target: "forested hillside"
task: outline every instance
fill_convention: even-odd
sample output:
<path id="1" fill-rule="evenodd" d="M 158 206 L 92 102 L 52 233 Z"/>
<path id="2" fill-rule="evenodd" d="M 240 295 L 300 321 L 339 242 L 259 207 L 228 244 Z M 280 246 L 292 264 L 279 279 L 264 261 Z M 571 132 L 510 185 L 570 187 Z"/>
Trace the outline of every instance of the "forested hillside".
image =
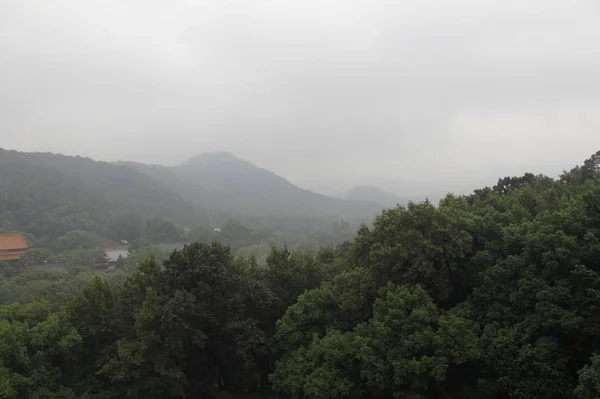
<path id="1" fill-rule="evenodd" d="M 0 209 L 3 223 L 13 223 L 15 229 L 31 230 L 40 235 L 57 228 L 63 232 L 77 228 L 105 226 L 107 220 L 114 216 L 135 213 L 143 217 L 158 217 L 186 225 L 214 221 L 215 214 L 223 223 L 229 219 L 278 217 L 285 218 L 343 218 L 358 221 L 370 220 L 381 209 L 381 205 L 363 201 L 345 201 L 304 190 L 267 170 L 261 169 L 228 153 L 205 154 L 188 160 L 178 167 L 170 167 L 122 162 L 113 164 L 85 158 L 43 153 L 22 153 L 0 149 Z"/>
<path id="2" fill-rule="evenodd" d="M 344 195 L 344 199 L 348 200 L 370 202 L 380 204 L 385 207 L 392 207 L 401 204 L 406 204 L 408 201 L 393 194 L 373 186 L 360 185 L 352 188 Z"/>
<path id="3" fill-rule="evenodd" d="M 332 216 L 349 219 L 371 219 L 383 206 L 377 202 L 351 199 L 346 201 L 312 192 L 296 186 L 285 179 L 267 170 L 258 167 L 229 153 L 219 152 L 199 155 L 184 162 L 179 166 L 169 168 L 130 163 L 131 166 L 160 180 L 184 197 L 212 212 L 229 214 L 237 218 L 265 216 L 288 217 L 323 217 Z"/>
<path id="4" fill-rule="evenodd" d="M 103 231 L 113 216 L 135 213 L 143 217 L 158 217 L 165 218 L 177 223 L 192 222 L 200 218 L 202 212 L 193 206 L 192 202 L 185 200 L 177 193 L 169 189 L 160 181 L 129 167 L 119 166 L 84 158 L 41 153 L 22 153 L 0 149 L 0 227 L 4 230 L 26 231 L 40 237 L 47 235 L 58 237 L 72 230 L 88 230 Z"/>
<path id="5" fill-rule="evenodd" d="M 72 231 L 89 231 L 106 235 L 113 239 L 131 238 L 132 233 L 120 234 L 125 229 L 142 229 L 147 219 L 159 218 L 171 223 L 191 228 L 199 226 L 214 228 L 220 227 L 233 219 L 252 228 L 271 229 L 279 242 L 297 243 L 302 237 L 309 237 L 324 245 L 340 244 L 352 231 L 335 227 L 343 219 L 351 222 L 353 231 L 362 222 L 369 221 L 383 206 L 371 202 L 347 201 L 321 195 L 299 188 L 283 178 L 226 153 L 208 154 L 196 157 L 177 167 L 138 164 L 130 162 L 108 163 L 85 158 L 43 153 L 23 153 L 0 149 L 0 232 L 23 232 L 48 242 L 56 239 Z M 139 238 L 142 233 L 132 234 Z"/>
<path id="6" fill-rule="evenodd" d="M 273 248 L 263 267 L 251 259 L 231 256 L 230 249 L 218 243 L 193 243 L 164 261 L 148 256 L 125 281 L 117 282 L 98 278 L 61 308 L 46 301 L 0 306 L 0 396 L 7 398 L 229 398 L 252 394 L 284 398 L 519 398 L 598 398 L 600 389 L 600 152 L 557 179 L 534 174 L 500 179 L 497 184 L 464 196 L 449 195 L 436 206 L 426 201 L 388 209 L 376 217 L 371 228 L 363 226 L 350 243 L 322 250 Z"/>

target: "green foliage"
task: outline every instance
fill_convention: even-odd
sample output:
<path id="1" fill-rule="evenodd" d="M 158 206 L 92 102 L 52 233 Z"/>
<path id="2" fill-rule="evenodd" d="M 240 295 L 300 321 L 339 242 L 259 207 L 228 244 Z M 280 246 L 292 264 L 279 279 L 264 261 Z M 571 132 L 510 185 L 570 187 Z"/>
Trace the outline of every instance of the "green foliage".
<path id="1" fill-rule="evenodd" d="M 374 305 L 373 316 L 369 322 L 358 324 L 350 333 L 332 329 L 320 338 L 316 335 L 308 345 L 284 355 L 272 377 L 276 388 L 299 398 L 315 398 L 394 397 L 416 398 L 443 397 L 455 389 L 456 381 L 448 380 L 447 376 L 454 374 L 454 369 L 479 357 L 477 330 L 474 323 L 451 314 L 442 314 L 424 291 L 418 287 L 406 286 L 398 287 L 390 283 L 380 293 Z M 460 381 L 462 391 L 468 392 L 465 388 L 469 381 Z"/>
<path id="2" fill-rule="evenodd" d="M 16 271 L 16 270 L 15 266 L 9 263 L 4 261 L 0 261 L 0 274 L 4 277 L 11 277 Z"/>
<path id="3" fill-rule="evenodd" d="M 464 298 L 465 271 L 470 267 L 468 257 L 472 250 L 472 235 L 469 228 L 472 224 L 473 216 L 469 214 L 467 200 L 450 196 L 440 202 L 440 206 L 436 208 L 428 201 L 418 204 L 411 203 L 405 208 L 401 206 L 387 210 L 375 219 L 372 230 L 366 229 L 360 230 L 354 256 L 358 265 L 372 269 L 378 285 L 384 285 L 389 281 L 396 283 L 422 284 L 435 301 L 441 306 L 448 307 Z"/>
<path id="4" fill-rule="evenodd" d="M 74 354 L 81 350 L 81 338 L 77 332 L 67 321 L 64 312 L 51 313 L 50 306 L 47 302 L 33 302 L 25 306 L 15 305 L 5 306 L 0 309 L 1 318 L 0 323 L 0 358 L 3 362 L 0 366 L 0 390 L 2 397 L 11 398 L 39 397 L 60 398 L 75 398 L 73 391 L 61 383 L 63 376 L 61 369 L 63 361 L 69 358 Z"/>
<path id="5" fill-rule="evenodd" d="M 578 166 L 567 172 L 566 170 L 561 176 L 561 181 L 566 182 L 572 184 L 580 184 L 584 183 L 590 179 L 597 178 L 600 171 L 600 151 L 598 151 L 589 158 L 584 161 L 583 165 Z"/>
<path id="6" fill-rule="evenodd" d="M 143 231 L 143 222 L 141 217 L 137 214 L 127 214 L 112 218 L 108 225 L 107 230 L 109 236 L 118 241 L 124 240 L 132 242 L 141 238 Z"/>
<path id="7" fill-rule="evenodd" d="M 58 238 L 56 242 L 57 249 L 61 252 L 67 250 L 82 250 L 91 249 L 96 247 L 96 245 L 92 239 L 87 231 L 74 230 L 67 233 L 63 236 Z"/>
<path id="8" fill-rule="evenodd" d="M 350 227 L 369 220 L 382 207 L 377 204 L 331 198 L 304 190 L 271 173 L 230 156 L 209 155 L 197 165 L 198 158 L 180 167 L 169 168 L 129 163 L 110 164 L 85 158 L 39 153 L 22 153 L 0 149 L 0 233 L 25 232 L 32 246 L 46 248 L 56 253 L 66 250 L 89 249 L 103 244 L 90 239 L 84 232 L 92 232 L 95 239 L 98 235 L 131 244 L 143 239 L 141 246 L 158 242 L 198 241 L 205 242 L 217 240 L 230 245 L 234 252 L 243 247 L 265 244 L 294 245 L 304 236 L 324 246 L 332 246 L 352 238 L 355 229 Z M 186 229 L 196 225 L 201 221 L 205 224 L 189 234 Z M 222 235 L 213 230 L 222 226 Z M 342 214 L 352 219 L 340 220 Z"/>
<path id="9" fill-rule="evenodd" d="M 113 217 L 134 212 L 144 217 L 162 217 L 181 222 L 188 222 L 196 219 L 198 212 L 190 202 L 184 200 L 158 180 L 129 166 L 97 162 L 87 158 L 38 153 L 21 153 L 0 149 L 0 229 L 9 232 L 26 231 L 40 238 L 49 245 L 53 245 L 53 240 L 73 230 L 98 231 L 106 231 Z"/>
<path id="10" fill-rule="evenodd" d="M 579 372 L 579 383 L 576 390 L 577 397 L 586 399 L 593 398 L 600 396 L 600 356 L 594 354 L 591 359 L 591 364 L 586 365 Z"/>
<path id="11" fill-rule="evenodd" d="M 94 260 L 99 256 L 103 254 L 103 249 L 75 249 L 65 251 L 56 256 L 55 259 L 65 263 L 70 270 L 80 271 L 82 269 L 93 269 L 94 265 Z"/>
<path id="12" fill-rule="evenodd" d="M 195 242 L 211 242 L 217 239 L 218 235 L 214 230 L 214 229 L 209 227 L 205 225 L 198 225 L 192 229 L 189 235 L 190 241 Z"/>
<path id="13" fill-rule="evenodd" d="M 120 270 L 101 276 L 85 268 L 95 252 L 86 248 L 85 236 L 69 227 L 59 244 L 68 249 L 55 257 L 68 263 L 69 273 L 29 270 L 10 281 L 0 278 L 0 396 L 10 398 L 222 398 L 276 390 L 283 398 L 518 398 L 597 398 L 600 392 L 600 186 L 599 153 L 557 180 L 531 174 L 500 179 L 494 187 L 481 189 L 468 196 L 447 195 L 437 207 L 427 201 L 386 210 L 370 226 L 362 225 L 353 240 L 337 247 L 318 248 L 316 234 L 296 234 L 295 245 L 273 246 L 271 232 L 262 225 L 227 222 L 219 232 L 204 226 L 187 231 L 161 219 L 149 218 L 140 241 L 164 241 L 185 234 L 200 241 L 166 255 L 160 246 L 138 246 L 120 265 Z M 137 222 L 136 216 L 113 220 L 114 231 L 126 231 Z M 28 250 L 24 262 L 52 257 L 48 251 Z M 8 217 L 5 226 L 25 217 L 21 214 Z M 346 230 L 346 224 L 336 222 L 337 230 Z"/>
<path id="14" fill-rule="evenodd" d="M 147 219 L 144 232 L 144 238 L 152 242 L 175 242 L 181 240 L 180 234 L 178 230 L 174 224 L 168 221 L 164 220 L 160 218 Z"/>
<path id="15" fill-rule="evenodd" d="M 54 261 L 54 255 L 50 250 L 42 248 L 31 248 L 26 250 L 19 260 L 20 263 L 24 265 L 33 264 L 43 263 L 45 261 Z"/>
<path id="16" fill-rule="evenodd" d="M 92 279 L 99 276 L 116 283 L 123 280 L 123 274 L 115 272 L 108 274 L 101 272 L 95 272 L 88 270 L 77 273 L 67 273 L 51 270 L 31 269 L 27 269 L 12 280 L 0 283 L 0 304 L 8 304 L 16 302 L 24 304 L 44 299 L 49 301 L 53 308 L 57 309 L 64 305 L 68 304 L 73 298 L 87 287 Z"/>
<path id="17" fill-rule="evenodd" d="M 257 263 L 261 265 L 265 265 L 268 257 L 271 250 L 271 246 L 264 244 L 255 245 L 243 247 L 237 250 L 236 256 L 240 257 L 249 258 L 253 258 Z"/>
<path id="18" fill-rule="evenodd" d="M 129 255 L 123 262 L 123 267 L 125 271 L 131 272 L 135 271 L 148 257 L 152 257 L 160 262 L 162 262 L 168 258 L 168 254 L 158 245 L 149 245 L 133 250 Z"/>
<path id="19" fill-rule="evenodd" d="M 369 202 L 347 201 L 314 193 L 294 185 L 285 179 L 228 153 L 212 153 L 200 155 L 188 160 L 176 168 L 162 168 L 158 171 L 153 167 L 137 165 L 144 172 L 154 176 L 160 176 L 164 182 L 175 189 L 185 198 L 193 198 L 196 203 L 215 213 L 226 213 L 247 216 L 256 215 L 265 216 L 270 215 L 280 217 L 316 217 L 350 215 L 354 217 L 370 217 L 382 208 L 378 204 Z"/>

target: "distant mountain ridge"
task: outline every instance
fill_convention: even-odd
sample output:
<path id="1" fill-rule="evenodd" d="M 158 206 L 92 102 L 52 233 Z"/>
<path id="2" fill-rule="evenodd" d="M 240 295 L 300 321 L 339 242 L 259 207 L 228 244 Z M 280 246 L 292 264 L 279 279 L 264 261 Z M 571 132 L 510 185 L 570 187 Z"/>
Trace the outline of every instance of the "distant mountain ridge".
<path id="1" fill-rule="evenodd" d="M 53 212 L 69 214 L 68 209 L 76 209 L 91 218 L 86 223 L 96 223 L 118 214 L 137 213 L 144 217 L 161 217 L 183 224 L 194 223 L 212 213 L 222 212 L 234 216 L 321 217 L 333 217 L 368 221 L 382 209 L 381 205 L 374 202 L 350 199 L 346 200 L 320 194 L 298 187 L 286 179 L 226 152 L 207 153 L 193 157 L 176 166 L 149 165 L 132 162 L 104 162 L 78 156 L 70 156 L 48 153 L 27 153 L 0 149 L 0 200 L 4 197 L 9 204 L 27 201 L 41 213 L 34 217 L 42 219 Z M 28 225 L 36 221 L 22 219 Z M 81 224 L 73 220 L 73 227 Z"/>
<path id="2" fill-rule="evenodd" d="M 332 216 L 369 219 L 381 210 L 381 205 L 372 202 L 338 199 L 313 192 L 299 187 L 270 171 L 259 167 L 228 152 L 215 152 L 198 155 L 187 160 L 177 167 L 159 167 L 140 164 L 130 164 L 141 171 L 161 180 L 166 185 L 177 192 L 183 197 L 212 212 L 226 212 L 235 214 L 301 217 L 312 216 Z"/>
<path id="3" fill-rule="evenodd" d="M 372 202 L 380 204 L 386 207 L 392 207 L 398 204 L 402 204 L 408 202 L 406 199 L 403 199 L 391 193 L 374 186 L 362 185 L 358 185 L 347 191 L 343 198 L 347 200 Z"/>
<path id="4" fill-rule="evenodd" d="M 49 231 L 92 230 L 104 225 L 114 216 L 129 213 L 137 213 L 143 217 L 161 217 L 177 223 L 192 222 L 199 219 L 200 210 L 194 207 L 193 203 L 167 187 L 162 181 L 127 165 L 117 165 L 76 156 L 69 156 L 46 153 L 26 153 L 0 149 L 0 229 L 28 231 L 43 236 Z"/>

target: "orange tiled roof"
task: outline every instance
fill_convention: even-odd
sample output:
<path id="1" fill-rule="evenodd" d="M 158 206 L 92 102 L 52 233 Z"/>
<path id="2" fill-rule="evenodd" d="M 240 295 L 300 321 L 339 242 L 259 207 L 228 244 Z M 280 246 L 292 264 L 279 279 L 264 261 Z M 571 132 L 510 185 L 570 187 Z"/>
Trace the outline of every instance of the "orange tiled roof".
<path id="1" fill-rule="evenodd" d="M 23 253 L 21 252 L 13 252 L 15 253 L 4 254 L 0 254 L 0 261 L 17 260 L 21 257 Z"/>
<path id="2" fill-rule="evenodd" d="M 0 251 L 15 250 L 23 250 L 29 248 L 29 247 L 23 236 L 20 234 L 0 234 Z"/>

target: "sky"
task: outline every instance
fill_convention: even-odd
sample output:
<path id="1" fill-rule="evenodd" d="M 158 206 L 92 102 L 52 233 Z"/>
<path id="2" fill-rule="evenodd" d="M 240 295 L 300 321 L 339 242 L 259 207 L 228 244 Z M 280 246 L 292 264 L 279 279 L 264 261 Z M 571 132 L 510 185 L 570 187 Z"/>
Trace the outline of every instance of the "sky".
<path id="1" fill-rule="evenodd" d="M 0 147 L 26 151 L 47 151 L 110 161 L 123 160 L 174 165 L 202 152 L 227 151 L 283 176 L 303 187 L 330 194 L 356 184 L 372 184 L 405 196 L 467 191 L 496 182 L 498 177 L 533 172 L 556 176 L 600 149 L 600 3 L 596 0 L 293 0 L 5 0 L 0 2 Z"/>

